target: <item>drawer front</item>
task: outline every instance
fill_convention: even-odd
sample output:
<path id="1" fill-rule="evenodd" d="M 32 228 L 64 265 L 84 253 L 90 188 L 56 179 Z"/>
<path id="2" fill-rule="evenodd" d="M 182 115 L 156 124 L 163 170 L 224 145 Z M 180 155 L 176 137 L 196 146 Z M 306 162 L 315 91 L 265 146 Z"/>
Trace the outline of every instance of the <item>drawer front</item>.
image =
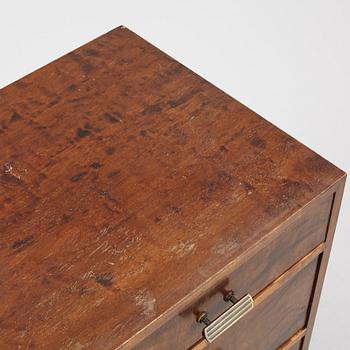
<path id="1" fill-rule="evenodd" d="M 296 333 L 305 327 L 314 286 L 317 275 L 321 250 L 318 248 L 303 259 L 265 289 L 253 299 L 257 306 L 211 344 L 204 347 L 205 349 L 222 350 L 236 349 L 245 350 L 270 350 L 277 349 L 285 343 Z M 172 320 L 166 324 L 136 347 L 139 350 L 168 349 L 170 345 L 176 349 L 189 349 L 201 336 L 203 326 L 195 322 L 194 314 L 185 312 L 175 319 L 178 323 Z M 222 296 L 220 302 L 213 306 L 207 314 L 214 318 L 222 312 L 224 303 Z M 181 327 L 186 324 L 186 328 Z"/>
<path id="2" fill-rule="evenodd" d="M 255 308 L 219 337 L 211 344 L 207 345 L 204 349 L 221 350 L 237 349 L 244 350 L 276 350 L 297 332 L 305 327 L 315 279 L 318 268 L 318 257 L 316 256 L 298 272 L 277 288 L 265 299 L 258 302 Z M 201 337 L 203 326 L 195 322 L 193 311 L 185 312 L 166 324 L 136 347 L 137 350 L 161 350 L 171 348 L 187 350 Z M 226 306 L 221 295 L 221 301 L 213 306 L 208 314 L 214 318 L 222 312 L 222 305 Z"/>
<path id="3" fill-rule="evenodd" d="M 295 276 L 243 318 L 214 342 L 207 347 L 208 350 L 216 350 L 220 349 L 225 350 L 233 349 L 248 350 L 273 350 L 277 349 L 298 331 L 306 326 L 308 311 L 318 264 L 317 258 Z"/>
<path id="4" fill-rule="evenodd" d="M 227 280 L 222 282 L 221 287 L 227 289 L 235 291 L 235 294 L 239 299 L 247 293 L 255 295 L 310 252 L 317 246 L 326 239 L 327 230 L 333 199 L 333 194 L 328 194 L 313 202 L 294 217 L 290 218 L 280 229 L 279 235 L 255 255 L 243 264 L 237 267 Z"/>
<path id="5" fill-rule="evenodd" d="M 223 303 L 223 295 L 232 289 L 238 299 L 249 293 L 254 296 L 271 283 L 316 247 L 321 242 L 325 240 L 333 198 L 333 194 L 327 193 L 320 197 L 288 220 L 280 227 L 277 236 L 255 255 L 240 265 L 224 279 L 216 283 L 193 303 L 184 308 L 181 312 L 166 323 L 154 333 L 138 345 L 137 349 L 166 349 L 171 344 L 176 344 L 178 349 L 186 349 L 198 340 L 203 329 L 202 325 L 196 323 L 196 319 L 201 312 L 205 310 L 210 315 L 218 315 L 225 311 L 227 304 Z M 203 260 L 203 264 L 211 265 Z M 312 284 L 313 277 L 308 281 Z"/>

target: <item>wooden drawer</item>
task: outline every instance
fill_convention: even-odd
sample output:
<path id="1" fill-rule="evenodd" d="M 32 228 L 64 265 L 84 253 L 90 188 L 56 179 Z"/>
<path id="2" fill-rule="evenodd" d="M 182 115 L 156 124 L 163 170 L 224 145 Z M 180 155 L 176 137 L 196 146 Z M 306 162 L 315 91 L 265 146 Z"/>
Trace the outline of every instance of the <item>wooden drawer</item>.
<path id="1" fill-rule="evenodd" d="M 225 350 L 233 349 L 246 350 L 274 350 L 278 348 L 295 333 L 299 330 L 305 327 L 316 273 L 319 260 L 315 259 L 295 276 L 288 281 L 270 296 L 264 300 L 249 313 L 230 329 L 210 345 L 207 349 L 216 350 L 220 349 Z"/>
<path id="2" fill-rule="evenodd" d="M 297 332 L 303 329 L 306 325 L 310 303 L 312 299 L 314 284 L 318 269 L 320 252 L 322 252 L 323 243 L 297 263 L 262 291 L 254 296 L 255 308 L 205 349 L 222 350 L 236 349 L 245 350 L 270 350 L 277 349 Z M 217 290 L 216 294 L 208 293 L 206 302 L 199 302 L 194 306 L 181 313 L 136 347 L 137 350 L 156 349 L 168 349 L 170 340 L 176 349 L 188 349 L 200 337 L 203 326 L 197 323 L 195 315 L 204 310 L 208 312 L 209 317 L 215 317 L 223 312 L 228 306 L 223 300 L 224 289 Z"/>
<path id="3" fill-rule="evenodd" d="M 325 240 L 326 234 L 333 198 L 333 192 L 328 192 L 312 202 L 278 229 L 277 236 L 273 237 L 261 250 L 237 267 L 223 279 L 216 283 L 187 308 L 183 310 L 141 345 L 139 349 L 149 349 L 155 341 L 155 348 L 159 348 L 163 340 L 165 349 L 170 338 L 179 340 L 178 349 L 185 349 L 195 342 L 200 336 L 203 327 L 196 322 L 196 318 L 204 309 L 210 315 L 214 316 L 224 312 L 228 305 L 223 302 L 223 295 L 232 289 L 238 299 L 248 293 L 255 296 Z M 314 274 L 309 278 L 308 283 L 312 286 Z M 308 304 L 308 298 L 304 298 L 303 303 L 306 308 Z M 310 290 L 306 288 L 304 292 L 310 296 Z M 291 329 L 290 337 L 296 329 Z M 181 334 L 181 338 L 178 338 L 177 333 Z M 316 248 L 316 253 L 320 251 Z"/>

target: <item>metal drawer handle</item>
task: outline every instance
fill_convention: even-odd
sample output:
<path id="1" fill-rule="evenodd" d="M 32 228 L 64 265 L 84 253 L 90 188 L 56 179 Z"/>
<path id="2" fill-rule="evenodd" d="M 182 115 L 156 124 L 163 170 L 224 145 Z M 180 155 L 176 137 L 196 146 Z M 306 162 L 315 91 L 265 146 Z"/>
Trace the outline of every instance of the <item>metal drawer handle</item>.
<path id="1" fill-rule="evenodd" d="M 203 335 L 207 342 L 211 343 L 218 337 L 237 322 L 243 317 L 250 311 L 254 308 L 254 303 L 253 299 L 250 294 L 246 295 L 239 300 L 235 298 L 232 291 L 224 298 L 225 301 L 229 301 L 233 303 L 233 305 L 214 320 L 210 321 L 207 316 L 207 313 L 203 313 L 198 317 L 197 321 L 206 325 L 206 326 L 203 330 Z"/>

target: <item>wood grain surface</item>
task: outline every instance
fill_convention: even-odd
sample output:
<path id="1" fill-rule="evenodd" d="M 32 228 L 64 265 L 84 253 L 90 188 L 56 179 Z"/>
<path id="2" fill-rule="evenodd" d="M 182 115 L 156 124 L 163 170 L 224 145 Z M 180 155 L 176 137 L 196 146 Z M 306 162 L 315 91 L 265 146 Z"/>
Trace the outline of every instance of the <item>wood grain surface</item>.
<path id="1" fill-rule="evenodd" d="M 249 109 L 124 27 L 119 27 L 1 90 L 0 101 L 0 349 L 129 349 L 176 312 L 185 298 L 189 298 L 225 267 L 241 260 L 285 221 L 345 176 L 343 172 Z"/>

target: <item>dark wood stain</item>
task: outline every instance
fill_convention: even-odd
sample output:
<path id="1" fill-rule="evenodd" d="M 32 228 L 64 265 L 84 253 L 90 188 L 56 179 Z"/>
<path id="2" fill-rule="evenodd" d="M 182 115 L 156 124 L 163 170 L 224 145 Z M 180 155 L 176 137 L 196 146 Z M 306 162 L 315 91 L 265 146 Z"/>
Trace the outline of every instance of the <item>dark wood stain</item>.
<path id="1" fill-rule="evenodd" d="M 215 309 L 224 289 L 233 286 L 239 293 L 256 292 L 281 274 L 317 244 L 326 238 L 326 250 L 322 261 L 308 324 L 311 329 L 328 258 L 345 178 L 342 171 L 208 82 L 124 27 L 119 27 L 1 90 L 0 109 L 0 255 L 0 349 L 65 349 L 124 350 L 135 349 L 144 342 L 153 346 L 154 339 L 168 339 L 164 349 L 200 340 L 202 327 L 195 322 L 194 307 L 202 304 Z M 271 331 L 271 338 L 256 334 L 266 346 L 272 348 L 289 335 L 288 327 L 294 329 L 303 323 L 314 271 L 301 273 L 296 279 L 297 284 L 277 292 L 257 313 L 261 316 L 263 333 Z M 275 332 L 268 327 L 281 311 L 288 315 Z M 287 312 L 300 297 L 300 313 L 289 316 Z M 330 201 L 335 192 L 336 198 L 327 234 Z M 223 337 L 217 348 L 227 349 L 229 340 Z M 167 324 L 176 325 L 163 335 Z M 286 301 L 287 309 L 278 300 Z"/>
<path id="2" fill-rule="evenodd" d="M 102 167 L 102 164 L 101 164 L 97 162 L 94 162 L 90 164 L 90 167 L 94 169 L 98 169 Z"/>
<path id="3" fill-rule="evenodd" d="M 11 116 L 10 122 L 15 122 L 23 119 L 23 117 L 19 114 L 17 112 L 13 112 L 13 114 Z"/>
<path id="4" fill-rule="evenodd" d="M 96 281 L 96 282 L 105 287 L 109 287 L 112 286 L 113 282 L 113 276 L 109 273 L 105 273 L 107 274 L 97 275 L 95 279 Z"/>
<path id="5" fill-rule="evenodd" d="M 115 147 L 108 147 L 105 149 L 105 153 L 108 155 L 113 155 L 115 153 L 116 149 Z"/>
<path id="6" fill-rule="evenodd" d="M 78 128 L 76 134 L 78 138 L 83 138 L 90 135 L 92 133 L 89 130 L 85 129 Z"/>
<path id="7" fill-rule="evenodd" d="M 161 112 L 162 110 L 162 108 L 160 104 L 159 103 L 155 103 L 157 104 L 150 105 L 146 107 L 143 111 L 143 114 L 156 114 Z"/>
<path id="8" fill-rule="evenodd" d="M 84 55 L 87 56 L 98 56 L 98 51 L 96 49 L 88 48 L 84 50 Z"/>
<path id="9" fill-rule="evenodd" d="M 119 175 L 120 173 L 120 171 L 118 170 L 114 171 L 113 171 L 107 174 L 108 179 L 109 178 L 113 178 Z"/>
<path id="10" fill-rule="evenodd" d="M 262 148 L 262 149 L 266 148 L 266 141 L 259 137 L 255 136 L 253 136 L 250 141 L 250 144 L 255 147 Z"/>
<path id="11" fill-rule="evenodd" d="M 75 175 L 72 178 L 71 176 L 71 181 L 76 182 L 80 181 L 80 180 L 88 174 L 87 172 L 82 172 L 80 173 L 79 173 Z"/>
<path id="12" fill-rule="evenodd" d="M 19 240 L 15 241 L 11 246 L 12 249 L 18 251 L 23 249 L 27 247 L 33 243 L 34 239 L 33 235 L 31 235 Z"/>

